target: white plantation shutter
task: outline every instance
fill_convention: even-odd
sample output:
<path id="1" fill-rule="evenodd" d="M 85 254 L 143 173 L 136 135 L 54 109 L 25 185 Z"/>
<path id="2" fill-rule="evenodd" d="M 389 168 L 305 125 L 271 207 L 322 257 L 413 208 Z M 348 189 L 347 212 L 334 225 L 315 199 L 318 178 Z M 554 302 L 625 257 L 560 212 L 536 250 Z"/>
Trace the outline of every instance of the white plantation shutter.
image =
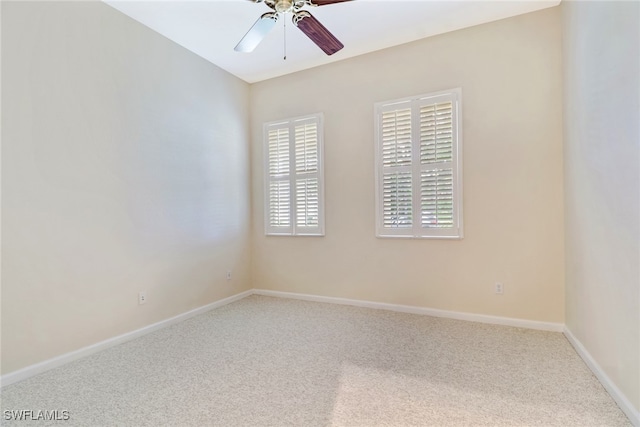
<path id="1" fill-rule="evenodd" d="M 404 166 L 411 165 L 412 155 L 411 126 L 411 108 L 405 108 L 396 110 L 382 112 L 382 162 L 385 167 Z"/>
<path id="2" fill-rule="evenodd" d="M 312 116 L 304 117 L 265 125 L 265 145 L 267 164 L 265 168 L 267 172 L 266 183 L 265 218 L 266 233 L 276 235 L 320 235 L 324 234 L 323 207 L 322 133 L 322 116 L 318 114 Z"/>
<path id="3" fill-rule="evenodd" d="M 282 232 L 286 232 L 291 230 L 291 193 L 289 128 L 283 123 L 274 125 L 267 132 L 266 142 L 268 165 L 267 164 L 268 184 L 267 222 L 269 230 L 278 230 Z"/>
<path id="4" fill-rule="evenodd" d="M 424 229 L 432 229 L 434 235 L 450 230 L 454 231 L 457 226 L 454 198 L 455 183 L 454 178 L 454 121 L 457 117 L 454 113 L 454 100 L 442 97 L 423 100 L 419 102 L 420 139 L 420 215 L 421 221 L 420 226 Z"/>
<path id="5" fill-rule="evenodd" d="M 319 189 L 318 182 L 318 178 L 312 179 L 302 179 L 296 180 L 296 226 L 301 228 L 306 227 L 318 227 L 319 223 L 319 200 L 318 193 Z"/>
<path id="6" fill-rule="evenodd" d="M 381 200 L 382 206 L 381 219 L 384 229 L 411 229 L 413 225 L 413 189 L 411 172 L 412 156 L 412 113 L 410 103 L 403 103 L 381 112 L 380 119 L 380 159 L 382 164 L 381 179 Z"/>
<path id="7" fill-rule="evenodd" d="M 453 197 L 453 175 L 451 169 L 433 170 L 421 171 L 421 189 L 420 196 L 421 226 L 424 228 L 450 228 L 454 226 Z"/>
<path id="8" fill-rule="evenodd" d="M 285 180 L 279 181 L 273 180 L 269 185 L 269 227 L 276 228 L 284 227 L 289 228 L 291 224 L 291 216 L 290 209 L 291 205 L 290 186 L 290 182 Z"/>
<path id="9" fill-rule="evenodd" d="M 295 125 L 295 149 L 296 173 L 312 173 L 318 171 L 318 158 L 319 154 L 318 139 L 318 132 L 317 123 L 313 122 L 309 123 L 303 123 Z"/>
<path id="10" fill-rule="evenodd" d="M 316 229 L 319 227 L 319 160 L 318 123 L 314 120 L 306 120 L 295 124 L 295 155 L 296 209 L 296 225 L 299 230 L 307 229 L 308 231 Z"/>
<path id="11" fill-rule="evenodd" d="M 290 166 L 289 143 L 289 129 L 285 127 L 272 129 L 268 132 L 268 147 L 269 175 L 272 177 L 278 177 L 288 175 Z"/>
<path id="12" fill-rule="evenodd" d="M 461 158 L 460 105 L 461 91 L 457 89 L 449 91 L 376 104 L 377 235 L 381 237 L 425 237 L 462 238 Z"/>
<path id="13" fill-rule="evenodd" d="M 413 226 L 412 209 L 412 181 L 410 172 L 390 172 L 384 174 L 382 187 L 383 197 L 383 209 L 382 220 L 384 228 L 410 228 Z"/>
<path id="14" fill-rule="evenodd" d="M 452 101 L 439 104 L 429 104 L 421 106 L 420 111 L 420 155 L 421 163 L 432 163 L 440 161 L 449 161 L 452 159 L 453 133 L 453 118 L 452 113 L 453 105 Z"/>

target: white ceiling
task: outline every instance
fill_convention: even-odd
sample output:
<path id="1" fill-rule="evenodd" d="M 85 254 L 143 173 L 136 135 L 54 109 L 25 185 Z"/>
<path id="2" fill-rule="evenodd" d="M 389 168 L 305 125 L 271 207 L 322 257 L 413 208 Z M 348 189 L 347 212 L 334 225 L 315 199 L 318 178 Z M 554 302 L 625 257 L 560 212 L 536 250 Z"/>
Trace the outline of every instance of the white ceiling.
<path id="1" fill-rule="evenodd" d="M 332 56 L 327 56 L 287 19 L 286 37 L 287 59 L 283 60 L 284 38 L 283 19 L 278 24 L 252 53 L 241 53 L 233 51 L 235 46 L 261 14 L 270 10 L 266 5 L 245 0 L 202 0 L 198 1 L 152 0 L 137 1 L 121 0 L 104 0 L 106 3 L 227 71 L 250 83 L 275 77 L 454 30 L 559 5 L 560 0 L 534 0 L 526 1 L 504 0 L 437 1 L 425 0 L 358 0 L 319 7 L 305 7 L 339 39 L 346 47 Z"/>

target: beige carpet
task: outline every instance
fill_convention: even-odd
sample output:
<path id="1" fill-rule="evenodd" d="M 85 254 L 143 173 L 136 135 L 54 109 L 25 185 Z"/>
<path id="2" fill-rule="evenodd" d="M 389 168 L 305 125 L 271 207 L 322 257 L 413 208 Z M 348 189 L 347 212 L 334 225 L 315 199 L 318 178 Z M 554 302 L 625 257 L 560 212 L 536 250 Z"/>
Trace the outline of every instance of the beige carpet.
<path id="1" fill-rule="evenodd" d="M 1 393 L 2 425 L 155 426 L 615 426 L 627 426 L 631 424 L 561 334 L 335 305 L 253 296 L 5 388 Z M 56 422 L 6 422 L 5 410 L 67 410 L 70 420 Z"/>

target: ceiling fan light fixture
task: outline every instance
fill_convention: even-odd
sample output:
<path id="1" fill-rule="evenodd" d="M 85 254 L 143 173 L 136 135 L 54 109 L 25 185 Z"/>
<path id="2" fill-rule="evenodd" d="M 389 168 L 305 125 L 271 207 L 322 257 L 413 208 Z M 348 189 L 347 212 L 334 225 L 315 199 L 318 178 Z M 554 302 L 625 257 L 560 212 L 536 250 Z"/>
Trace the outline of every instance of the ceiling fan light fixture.
<path id="1" fill-rule="evenodd" d="M 281 13 L 285 13 L 289 12 L 293 9 L 294 5 L 294 1 L 290 0 L 278 0 L 275 4 L 275 8 L 277 12 Z"/>

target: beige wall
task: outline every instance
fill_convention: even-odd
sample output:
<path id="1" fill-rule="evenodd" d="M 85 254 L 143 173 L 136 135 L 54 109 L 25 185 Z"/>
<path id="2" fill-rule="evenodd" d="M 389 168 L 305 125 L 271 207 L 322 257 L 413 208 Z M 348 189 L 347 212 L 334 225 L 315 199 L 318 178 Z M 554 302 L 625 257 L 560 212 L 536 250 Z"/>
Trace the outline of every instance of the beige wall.
<path id="1" fill-rule="evenodd" d="M 635 407 L 640 410 L 640 131 L 640 2 L 577 2 L 563 2 L 565 123 L 566 297 L 566 325 Z"/>
<path id="2" fill-rule="evenodd" d="M 251 85 L 253 254 L 252 258 L 253 286 L 257 288 L 334 296 L 560 323 L 564 322 L 564 274 L 562 157 L 562 78 L 560 8 L 552 8 L 423 40 Z M 463 241 L 375 239 L 373 105 L 377 102 L 457 87 L 462 87 L 464 150 L 464 237 Z M 262 124 L 269 121 L 323 111 L 325 118 L 326 237 L 265 237 L 263 219 L 263 171 Z M 505 294 L 499 297 L 493 291 L 496 280 L 505 283 Z"/>
<path id="3" fill-rule="evenodd" d="M 170 317 L 249 288 L 249 202 L 248 85 L 100 2 L 2 2 L 2 373 L 6 373 Z M 138 291 L 146 290 L 148 301 L 143 307 L 137 304 Z M 225 281 L 225 270 L 233 269 L 233 280 Z"/>

